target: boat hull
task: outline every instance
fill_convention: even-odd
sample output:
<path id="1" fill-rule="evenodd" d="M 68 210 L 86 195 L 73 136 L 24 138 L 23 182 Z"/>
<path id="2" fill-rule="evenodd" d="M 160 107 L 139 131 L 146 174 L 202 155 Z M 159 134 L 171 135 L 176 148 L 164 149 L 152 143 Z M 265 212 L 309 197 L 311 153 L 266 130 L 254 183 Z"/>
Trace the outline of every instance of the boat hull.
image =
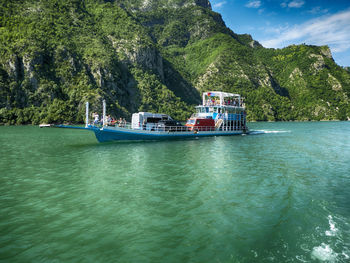
<path id="1" fill-rule="evenodd" d="M 243 134 L 248 132 L 238 131 L 196 131 L 198 132 L 190 131 L 175 132 L 167 131 L 161 131 L 139 130 L 135 130 L 126 128 L 116 127 L 104 127 L 102 128 L 94 126 L 83 127 L 64 125 L 58 125 L 54 127 L 61 128 L 66 128 L 93 131 L 96 137 L 99 142 L 120 141 L 133 141 L 156 140 L 164 140 L 179 139 L 194 138 L 214 136 L 227 136 L 238 135 Z"/>
<path id="2" fill-rule="evenodd" d="M 166 140 L 173 139 L 194 138 L 198 137 L 219 136 L 227 136 L 238 135 L 243 134 L 243 131 L 214 131 L 182 132 L 174 132 L 154 131 L 138 130 L 134 130 L 119 128 L 110 129 L 106 128 L 101 129 L 93 129 L 97 139 L 100 142 L 114 141 L 137 140 Z"/>

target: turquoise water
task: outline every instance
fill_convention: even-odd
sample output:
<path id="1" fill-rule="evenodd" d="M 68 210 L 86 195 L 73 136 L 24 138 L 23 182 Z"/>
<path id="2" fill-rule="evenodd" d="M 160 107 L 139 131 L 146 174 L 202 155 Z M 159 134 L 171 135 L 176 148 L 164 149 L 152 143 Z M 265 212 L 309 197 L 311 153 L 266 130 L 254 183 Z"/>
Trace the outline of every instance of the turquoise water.
<path id="1" fill-rule="evenodd" d="M 249 128 L 262 131 L 260 135 L 206 138 L 191 140 L 148 142 L 98 143 L 93 134 L 85 131 L 60 129 L 40 129 L 36 127 L 0 127 L 0 262 L 350 262 L 350 122 L 308 122 L 304 123 L 251 123 Z"/>

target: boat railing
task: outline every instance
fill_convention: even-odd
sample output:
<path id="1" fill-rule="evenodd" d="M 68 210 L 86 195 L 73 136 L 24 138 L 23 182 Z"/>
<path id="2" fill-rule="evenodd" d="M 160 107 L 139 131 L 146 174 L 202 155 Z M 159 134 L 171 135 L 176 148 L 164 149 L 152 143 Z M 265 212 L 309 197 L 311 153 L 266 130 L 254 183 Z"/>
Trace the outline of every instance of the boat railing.
<path id="1" fill-rule="evenodd" d="M 196 132 L 194 133 L 201 131 L 214 131 L 216 130 L 215 127 L 211 126 L 171 126 L 167 126 L 159 125 L 161 126 L 147 127 L 140 130 L 143 130 L 161 132 Z"/>
<path id="2" fill-rule="evenodd" d="M 120 123 L 122 124 L 110 125 L 106 126 L 109 128 L 120 128 L 134 130 L 157 131 L 155 132 L 183 132 L 190 131 L 189 127 L 185 126 L 166 126 L 161 124 L 153 123 L 149 123 L 145 125 L 140 125 L 132 126 L 132 124 L 130 123 Z"/>
<path id="3" fill-rule="evenodd" d="M 128 129 L 132 129 L 132 127 L 131 123 L 127 122 L 125 122 L 123 123 L 107 124 L 108 127 L 118 127 Z"/>
<path id="4" fill-rule="evenodd" d="M 208 107 L 219 106 L 223 107 L 224 106 L 238 107 L 243 107 L 243 104 L 245 103 L 241 102 L 239 103 L 238 101 L 222 102 L 224 103 L 217 102 L 213 101 L 215 102 L 210 101 L 210 102 L 205 101 L 207 102 L 204 102 L 204 104 L 198 106 L 204 106 Z"/>
<path id="5" fill-rule="evenodd" d="M 120 122 L 122 123 L 114 122 L 108 123 L 103 126 L 102 122 L 91 122 L 90 125 L 98 128 L 107 127 L 120 127 L 128 129 L 131 129 L 131 123 L 127 122 Z"/>
<path id="6" fill-rule="evenodd" d="M 131 123 L 126 122 L 128 123 L 124 123 L 108 124 L 104 126 L 103 127 L 103 128 L 112 129 L 121 129 L 119 128 L 130 130 L 139 130 L 161 132 L 201 132 L 206 131 L 204 132 L 211 131 L 237 131 L 244 130 L 244 126 L 234 125 L 236 126 L 230 125 L 225 125 L 223 122 L 221 125 L 213 127 L 214 126 L 167 126 L 155 123 L 154 125 L 148 125 L 132 127 Z M 102 128 L 101 124 L 92 124 L 92 126 L 100 128 Z"/>

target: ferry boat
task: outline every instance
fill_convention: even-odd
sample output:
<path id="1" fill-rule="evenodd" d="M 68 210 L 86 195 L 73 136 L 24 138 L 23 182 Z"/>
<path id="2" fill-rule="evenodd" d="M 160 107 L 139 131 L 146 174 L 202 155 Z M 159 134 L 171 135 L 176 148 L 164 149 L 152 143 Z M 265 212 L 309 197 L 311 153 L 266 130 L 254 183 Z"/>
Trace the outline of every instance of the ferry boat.
<path id="1" fill-rule="evenodd" d="M 245 134 L 249 133 L 246 121 L 246 114 L 244 104 L 240 95 L 237 94 L 215 91 L 204 92 L 202 96 L 202 105 L 196 106 L 196 113 L 191 116 L 184 125 L 165 114 L 144 112 L 134 113 L 132 116 L 131 123 L 122 122 L 118 122 L 113 125 L 107 121 L 106 114 L 106 105 L 104 100 L 103 105 L 103 113 L 102 124 L 94 123 L 90 123 L 89 118 L 89 102 L 86 103 L 86 123 L 85 127 L 79 127 L 63 125 L 55 126 L 61 128 L 69 128 L 89 130 L 94 132 L 97 139 L 100 142 L 127 140 L 157 140 L 187 138 L 194 138 L 212 136 L 225 136 Z"/>

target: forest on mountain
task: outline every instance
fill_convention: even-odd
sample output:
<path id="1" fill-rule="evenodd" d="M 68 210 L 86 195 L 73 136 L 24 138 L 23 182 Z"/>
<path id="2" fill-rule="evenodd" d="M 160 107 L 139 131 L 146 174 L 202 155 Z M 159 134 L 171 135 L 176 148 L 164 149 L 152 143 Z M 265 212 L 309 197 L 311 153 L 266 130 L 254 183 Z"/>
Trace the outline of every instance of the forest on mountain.
<path id="1" fill-rule="evenodd" d="M 227 28 L 220 14 L 213 12 L 209 1 L 205 0 L 43 0 L 9 0 L 0 2 L 0 124 L 27 124 L 71 122 L 80 123 L 84 121 L 85 102 L 89 100 L 92 111 L 101 111 L 102 99 L 107 100 L 107 111 L 115 117 L 124 117 L 129 119 L 132 113 L 142 111 L 166 113 L 179 120 L 186 120 L 194 110 L 194 106 L 201 102 L 201 92 L 213 90 L 240 93 L 245 99 L 248 121 L 326 120 L 350 120 L 350 71 L 335 64 L 328 46 L 292 45 L 282 49 L 269 49 L 262 46 L 249 35 L 239 35 Z"/>

